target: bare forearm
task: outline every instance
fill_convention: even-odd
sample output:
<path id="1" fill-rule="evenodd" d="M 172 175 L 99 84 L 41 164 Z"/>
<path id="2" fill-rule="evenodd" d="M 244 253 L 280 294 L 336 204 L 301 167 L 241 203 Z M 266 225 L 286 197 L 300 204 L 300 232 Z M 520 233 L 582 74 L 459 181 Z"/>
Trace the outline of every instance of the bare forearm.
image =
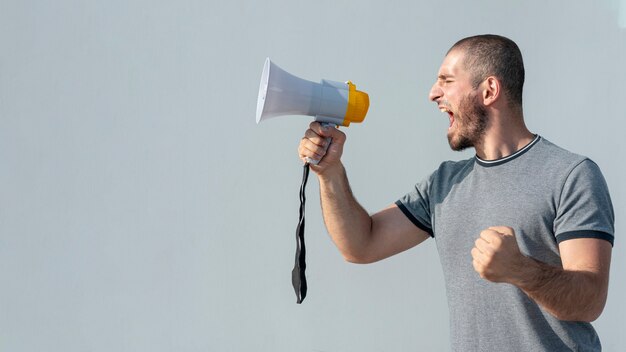
<path id="1" fill-rule="evenodd" d="M 513 283 L 519 287 L 531 298 L 558 319 L 572 321 L 585 321 L 590 322 L 596 319 L 602 311 L 606 302 L 608 282 L 600 275 L 592 271 L 578 270 L 566 270 L 556 267 L 528 258 L 527 264 L 519 280 Z"/>
<path id="2" fill-rule="evenodd" d="M 353 262 L 362 262 L 366 261 L 365 257 L 367 253 L 366 249 L 372 226 L 371 218 L 364 208 L 357 202 L 351 191 L 345 170 L 341 164 L 336 169 L 331 176 L 327 174 L 320 177 L 320 190 L 322 209 L 326 227 L 334 242 L 346 260 Z"/>
<path id="3" fill-rule="evenodd" d="M 609 271 L 612 245 L 606 240 L 589 238 L 569 239 L 558 244 L 562 265 L 557 267 L 547 264 L 526 256 L 519 249 L 513 228 L 505 226 L 494 226 L 482 231 L 471 252 L 474 268 L 481 277 L 493 282 L 506 282 L 514 285 L 521 289 L 534 301 L 560 320 L 575 321 L 593 321 L 602 313 L 607 297 Z"/>

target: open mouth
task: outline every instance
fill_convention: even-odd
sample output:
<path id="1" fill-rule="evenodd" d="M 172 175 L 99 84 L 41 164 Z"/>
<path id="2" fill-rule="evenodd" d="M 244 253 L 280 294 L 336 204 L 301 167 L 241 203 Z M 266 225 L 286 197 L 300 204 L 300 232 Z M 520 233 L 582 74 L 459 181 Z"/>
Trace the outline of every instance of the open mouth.
<path id="1" fill-rule="evenodd" d="M 449 117 L 449 127 L 450 129 L 453 125 L 455 120 L 454 117 L 454 113 L 448 109 L 444 107 L 440 107 L 440 111 L 444 113 L 447 113 Z"/>

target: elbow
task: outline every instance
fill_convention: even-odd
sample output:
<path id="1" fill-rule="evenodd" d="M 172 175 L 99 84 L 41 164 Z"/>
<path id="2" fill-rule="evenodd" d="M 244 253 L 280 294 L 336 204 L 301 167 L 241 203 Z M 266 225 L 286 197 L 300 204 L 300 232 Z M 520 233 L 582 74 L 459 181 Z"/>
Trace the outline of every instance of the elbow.
<path id="1" fill-rule="evenodd" d="M 564 321 L 580 322 L 591 323 L 598 319 L 601 315 L 601 311 L 597 312 L 588 312 L 576 314 L 552 314 L 558 319 Z"/>
<path id="2" fill-rule="evenodd" d="M 590 323 L 598 319 L 601 315 L 603 311 L 606 304 L 608 294 L 607 290 L 601 293 L 601 294 L 595 302 L 591 304 L 589 308 L 581 312 L 580 321 Z"/>
<path id="3" fill-rule="evenodd" d="M 595 314 L 591 313 L 577 314 L 553 314 L 555 313 L 551 314 L 556 318 L 562 321 L 579 322 L 591 323 L 592 322 L 596 320 L 600 315 L 600 313 Z"/>
<path id="4" fill-rule="evenodd" d="M 344 260 L 349 263 L 356 264 L 370 264 L 380 260 L 365 253 L 342 252 L 342 255 Z"/>
<path id="5" fill-rule="evenodd" d="M 601 315 L 603 311 L 604 307 L 604 302 L 593 309 L 590 310 L 581 315 L 580 320 L 581 321 L 585 322 L 590 323 L 598 319 Z"/>
<path id="6" fill-rule="evenodd" d="M 600 316 L 602 312 L 603 311 L 599 311 L 599 312 L 591 314 L 589 314 L 582 319 L 583 322 L 591 323 L 598 319 Z"/>
<path id="7" fill-rule="evenodd" d="M 365 240 L 367 239 L 363 239 L 357 243 L 353 243 L 350 245 L 342 245 L 338 247 L 343 258 L 346 262 L 354 264 L 368 264 L 373 263 L 382 259 L 378 257 L 376 252 L 371 245 L 370 241 Z"/>
<path id="8" fill-rule="evenodd" d="M 598 302 L 597 304 L 589 306 L 580 310 L 564 313 L 566 312 L 551 312 L 553 316 L 560 320 L 565 321 L 571 321 L 591 323 L 598 319 L 601 315 L 604 309 L 605 301 L 603 302 Z"/>
<path id="9" fill-rule="evenodd" d="M 369 264 L 374 262 L 377 260 L 373 260 L 364 256 L 347 255 L 345 254 L 344 253 L 343 257 L 346 262 L 354 264 Z"/>

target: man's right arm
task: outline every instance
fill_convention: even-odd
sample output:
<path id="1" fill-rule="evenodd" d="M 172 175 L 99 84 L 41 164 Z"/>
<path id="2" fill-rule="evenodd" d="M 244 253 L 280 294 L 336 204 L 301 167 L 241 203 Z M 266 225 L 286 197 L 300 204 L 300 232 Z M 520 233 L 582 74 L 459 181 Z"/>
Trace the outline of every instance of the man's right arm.
<path id="1" fill-rule="evenodd" d="M 356 200 L 351 191 L 344 167 L 340 160 L 346 136 L 340 131 L 333 128 L 322 129 L 318 123 L 313 122 L 300 143 L 299 152 L 301 159 L 309 158 L 318 159 L 323 158 L 318 165 L 311 165 L 311 169 L 317 174 L 320 182 L 321 203 L 326 227 L 333 241 L 346 260 L 355 263 L 369 263 L 384 259 L 408 249 L 420 243 L 429 238 L 429 234 L 415 226 L 402 212 L 395 204 L 371 216 L 366 211 Z M 328 150 L 324 151 L 326 137 L 332 137 L 332 142 Z"/>

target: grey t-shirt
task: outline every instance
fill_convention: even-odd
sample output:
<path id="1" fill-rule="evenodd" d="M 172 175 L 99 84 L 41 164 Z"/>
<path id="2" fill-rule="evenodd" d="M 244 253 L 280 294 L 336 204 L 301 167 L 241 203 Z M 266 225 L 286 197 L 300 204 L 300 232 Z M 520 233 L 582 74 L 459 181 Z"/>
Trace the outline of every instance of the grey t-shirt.
<path id="1" fill-rule="evenodd" d="M 544 310 L 514 285 L 490 282 L 481 278 L 473 269 L 471 251 L 481 231 L 492 226 L 508 226 L 514 228 L 519 246 L 523 253 L 542 262 L 557 266 L 561 265 L 558 242 L 575 238 L 600 238 L 613 243 L 614 229 L 614 214 L 607 186 L 598 166 L 589 159 L 569 152 L 538 136 L 531 143 L 511 156 L 495 161 L 483 161 L 477 157 L 457 162 L 443 162 L 439 168 L 396 203 L 412 222 L 435 237 L 444 274 L 450 314 L 451 343 L 453 351 L 601 351 L 601 346 L 597 335 L 590 323 L 560 321 Z"/>

